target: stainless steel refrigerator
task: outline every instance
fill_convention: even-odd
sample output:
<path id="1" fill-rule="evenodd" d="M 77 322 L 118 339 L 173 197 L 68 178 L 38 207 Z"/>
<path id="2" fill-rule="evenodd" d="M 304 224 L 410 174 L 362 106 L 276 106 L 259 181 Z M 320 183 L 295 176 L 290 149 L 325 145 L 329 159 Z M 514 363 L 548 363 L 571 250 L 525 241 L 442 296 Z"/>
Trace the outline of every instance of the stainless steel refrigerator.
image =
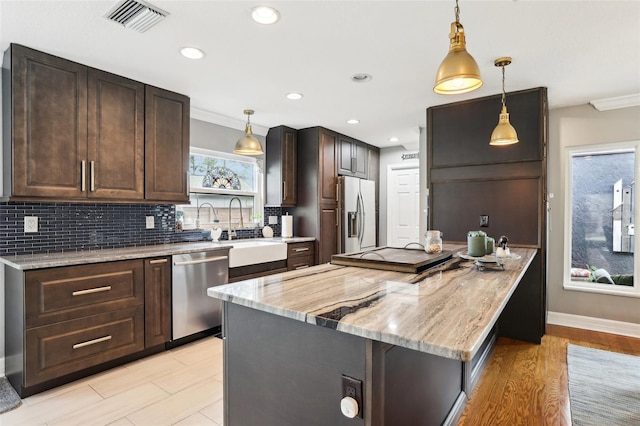
<path id="1" fill-rule="evenodd" d="M 376 229 L 375 198 L 375 181 L 344 176 L 339 178 L 340 192 L 339 212 L 340 218 L 339 229 L 340 253 L 356 252 L 376 247 Z"/>

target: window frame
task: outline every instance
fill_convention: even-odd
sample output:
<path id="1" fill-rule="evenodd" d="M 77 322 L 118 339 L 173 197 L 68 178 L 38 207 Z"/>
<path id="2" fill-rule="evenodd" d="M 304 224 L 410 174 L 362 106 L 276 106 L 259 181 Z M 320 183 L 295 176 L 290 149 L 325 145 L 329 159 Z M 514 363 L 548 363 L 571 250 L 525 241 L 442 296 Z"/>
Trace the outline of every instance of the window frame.
<path id="1" fill-rule="evenodd" d="M 255 192 L 227 189 L 221 189 L 197 187 L 193 188 L 189 184 L 189 192 L 194 194 L 225 195 L 230 195 L 253 196 L 254 200 L 253 205 L 254 215 L 258 212 L 262 218 L 264 214 L 264 174 L 262 161 L 258 158 L 201 148 L 191 146 L 189 155 L 195 154 L 242 162 L 250 163 L 254 163 L 254 186 Z"/>
<path id="2" fill-rule="evenodd" d="M 573 280 L 571 276 L 573 211 L 572 204 L 573 183 L 572 166 L 573 157 L 577 155 L 595 155 L 611 153 L 617 153 L 633 151 L 635 156 L 634 160 L 635 170 L 634 176 L 636 184 L 640 178 L 640 140 L 566 147 L 564 164 L 565 168 L 565 189 L 564 198 L 565 206 L 563 274 L 563 289 L 568 290 L 640 298 L 640 253 L 639 246 L 640 238 L 637 231 L 634 235 L 634 246 L 635 250 L 633 254 L 634 264 L 633 270 L 634 286 L 614 286 L 610 284 Z M 640 214 L 640 203 L 636 186 L 634 204 L 634 224 L 637 224 Z"/>

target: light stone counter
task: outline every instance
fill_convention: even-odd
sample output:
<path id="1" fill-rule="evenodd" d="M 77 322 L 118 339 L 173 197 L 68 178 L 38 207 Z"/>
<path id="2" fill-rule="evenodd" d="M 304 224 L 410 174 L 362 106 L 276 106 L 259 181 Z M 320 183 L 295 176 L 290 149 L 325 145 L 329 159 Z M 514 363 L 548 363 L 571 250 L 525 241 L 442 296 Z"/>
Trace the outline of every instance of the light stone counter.
<path id="1" fill-rule="evenodd" d="M 334 329 L 346 333 L 455 360 L 470 361 L 478 351 L 503 310 L 534 257 L 536 250 L 526 248 L 511 248 L 511 252 L 521 256 L 518 260 L 509 259 L 504 262 L 504 270 L 478 270 L 472 261 L 462 259 L 456 255 L 444 264 L 418 274 L 413 274 L 325 264 L 298 271 L 292 271 L 208 289 L 208 295 L 225 301 L 299 321 Z M 467 247 L 448 245 L 445 250 L 463 251 Z"/>
<path id="2" fill-rule="evenodd" d="M 178 243 L 170 244 L 96 250 L 62 252 L 58 253 L 8 256 L 0 257 L 0 262 L 19 270 L 29 270 L 54 267 L 69 266 L 104 262 L 155 257 L 219 249 L 229 249 L 236 243 L 242 241 L 269 241 L 291 243 L 299 242 L 314 241 L 314 237 L 304 237 L 278 238 L 265 238 L 224 241 L 217 242 L 207 241 Z"/>

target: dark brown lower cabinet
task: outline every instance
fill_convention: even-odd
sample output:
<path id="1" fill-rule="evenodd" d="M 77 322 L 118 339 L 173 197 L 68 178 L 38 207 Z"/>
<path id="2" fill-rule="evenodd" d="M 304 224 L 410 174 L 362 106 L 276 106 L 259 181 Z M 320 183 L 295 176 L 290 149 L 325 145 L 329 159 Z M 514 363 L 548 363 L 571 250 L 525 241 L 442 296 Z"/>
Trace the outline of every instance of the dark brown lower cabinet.
<path id="1" fill-rule="evenodd" d="M 149 348 L 158 345 L 162 345 L 171 340 L 171 265 L 170 258 L 166 257 L 151 259 L 145 259 L 144 263 L 145 279 L 144 288 L 145 286 L 145 347 Z"/>
<path id="2" fill-rule="evenodd" d="M 5 374 L 20 396 L 24 397 L 165 348 L 163 344 L 170 336 L 170 308 L 171 266 L 167 258 L 144 260 L 140 259 L 24 271 L 9 267 L 5 267 Z"/>
<path id="3" fill-rule="evenodd" d="M 303 269 L 315 265 L 315 244 L 312 240 L 308 242 L 288 243 L 287 250 L 287 270 L 294 270 Z"/>

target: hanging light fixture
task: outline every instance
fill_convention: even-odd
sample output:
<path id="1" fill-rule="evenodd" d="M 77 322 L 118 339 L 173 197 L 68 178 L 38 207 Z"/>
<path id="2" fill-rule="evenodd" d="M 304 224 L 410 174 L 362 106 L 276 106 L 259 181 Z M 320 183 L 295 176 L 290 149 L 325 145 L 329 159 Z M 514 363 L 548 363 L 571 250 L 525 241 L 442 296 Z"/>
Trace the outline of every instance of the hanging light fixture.
<path id="1" fill-rule="evenodd" d="M 259 155 L 263 154 L 263 150 L 261 145 L 258 139 L 253 136 L 252 131 L 250 120 L 250 116 L 254 114 L 253 110 L 248 109 L 243 111 L 246 116 L 247 114 L 247 122 L 245 130 L 245 136 L 241 138 L 237 141 L 233 152 L 236 154 L 247 155 Z"/>
<path id="2" fill-rule="evenodd" d="M 481 87 L 483 83 L 481 79 L 479 67 L 473 57 L 467 52 L 466 47 L 464 28 L 459 21 L 459 13 L 458 0 L 456 0 L 455 13 L 455 22 L 451 23 L 451 31 L 449 35 L 450 41 L 449 52 L 441 64 L 436 75 L 436 82 L 433 90 L 435 93 L 448 95 L 451 94 L 460 94 L 472 91 Z"/>
<path id="3" fill-rule="evenodd" d="M 505 102 L 505 67 L 511 63 L 511 57 L 502 57 L 495 60 L 494 65 L 502 68 L 502 107 L 498 124 L 493 131 L 491 136 L 490 145 L 507 145 L 514 144 L 519 142 L 516 131 L 509 121 L 509 114 L 508 114 Z"/>

